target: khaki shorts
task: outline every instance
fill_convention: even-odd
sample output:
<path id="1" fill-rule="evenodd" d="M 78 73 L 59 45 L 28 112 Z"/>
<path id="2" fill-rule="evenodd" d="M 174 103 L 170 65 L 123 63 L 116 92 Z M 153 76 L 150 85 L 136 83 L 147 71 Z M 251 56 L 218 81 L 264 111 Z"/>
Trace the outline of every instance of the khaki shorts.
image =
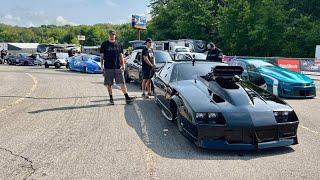
<path id="1" fill-rule="evenodd" d="M 124 74 L 123 70 L 119 69 L 105 69 L 104 72 L 104 85 L 106 85 L 110 86 L 114 84 L 114 79 L 116 83 L 117 84 L 124 84 L 125 80 L 124 82 Z"/>

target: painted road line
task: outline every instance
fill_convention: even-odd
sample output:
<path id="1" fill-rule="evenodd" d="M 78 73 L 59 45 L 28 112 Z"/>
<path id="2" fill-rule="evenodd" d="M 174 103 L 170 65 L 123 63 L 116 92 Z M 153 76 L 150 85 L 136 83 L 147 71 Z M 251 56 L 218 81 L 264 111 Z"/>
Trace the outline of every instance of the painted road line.
<path id="1" fill-rule="evenodd" d="M 151 144 L 149 136 L 147 130 L 146 126 L 146 122 L 144 118 L 140 109 L 136 103 L 133 104 L 133 105 L 136 112 L 138 116 L 140 123 L 141 130 L 142 132 L 142 139 L 143 141 L 147 146 L 145 150 L 146 159 L 147 171 L 148 174 L 150 179 L 157 179 L 155 172 L 155 158 L 152 151 L 150 150 L 148 146 Z"/>
<path id="2" fill-rule="evenodd" d="M 27 94 L 23 97 L 18 99 L 14 102 L 8 105 L 1 109 L 0 108 L 0 113 L 1 113 L 19 104 L 23 101 L 28 97 L 30 96 L 32 92 L 36 89 L 38 83 L 36 78 L 30 74 L 28 73 L 25 74 L 32 78 L 33 82 L 33 85 Z"/>
<path id="3" fill-rule="evenodd" d="M 300 127 L 314 134 L 318 135 L 319 133 L 319 132 L 312 130 L 302 125 L 300 125 Z"/>

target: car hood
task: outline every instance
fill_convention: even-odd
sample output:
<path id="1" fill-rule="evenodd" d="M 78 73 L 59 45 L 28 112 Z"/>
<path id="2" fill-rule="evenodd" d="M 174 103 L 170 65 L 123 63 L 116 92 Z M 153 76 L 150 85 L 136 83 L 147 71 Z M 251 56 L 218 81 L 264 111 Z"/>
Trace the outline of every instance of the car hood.
<path id="1" fill-rule="evenodd" d="M 240 127 L 249 127 L 247 126 L 256 127 L 271 126 L 276 124 L 276 121 L 272 111 L 277 110 L 285 110 L 292 111 L 292 108 L 280 100 L 275 97 L 271 98 L 261 96 L 256 93 L 252 93 L 248 88 L 241 88 L 234 90 L 227 90 L 219 88 L 211 88 L 212 85 L 208 86 L 200 81 L 189 80 L 187 81 L 182 81 L 176 82 L 171 84 L 173 88 L 179 92 L 179 96 L 183 98 L 189 108 L 194 112 L 221 112 L 225 118 L 229 127 L 235 126 Z M 213 100 L 212 95 L 209 94 L 209 90 L 212 90 L 212 92 L 220 97 L 225 101 L 222 102 L 217 102 Z"/>
<path id="2" fill-rule="evenodd" d="M 291 83 L 312 83 L 313 81 L 312 79 L 307 76 L 303 74 L 285 69 L 280 67 L 274 66 L 264 66 L 266 67 L 262 67 L 258 68 L 258 71 L 263 75 L 271 76 L 272 77 L 279 80 L 279 81 Z"/>

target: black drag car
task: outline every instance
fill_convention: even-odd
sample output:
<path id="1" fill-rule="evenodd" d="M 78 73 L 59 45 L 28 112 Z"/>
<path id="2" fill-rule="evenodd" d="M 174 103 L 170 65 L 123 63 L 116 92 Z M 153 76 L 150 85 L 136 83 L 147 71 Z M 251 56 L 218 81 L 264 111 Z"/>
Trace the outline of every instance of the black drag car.
<path id="1" fill-rule="evenodd" d="M 298 144 L 297 135 L 297 130 L 299 121 L 293 109 L 283 101 L 265 90 L 247 81 L 244 81 L 239 78 L 243 71 L 242 67 L 238 66 L 229 66 L 225 64 L 212 62 L 192 62 L 176 62 L 166 63 L 153 79 L 155 90 L 155 100 L 160 107 L 163 115 L 169 120 L 177 122 L 178 130 L 200 147 L 212 149 L 243 150 L 252 150 L 272 148 Z"/>

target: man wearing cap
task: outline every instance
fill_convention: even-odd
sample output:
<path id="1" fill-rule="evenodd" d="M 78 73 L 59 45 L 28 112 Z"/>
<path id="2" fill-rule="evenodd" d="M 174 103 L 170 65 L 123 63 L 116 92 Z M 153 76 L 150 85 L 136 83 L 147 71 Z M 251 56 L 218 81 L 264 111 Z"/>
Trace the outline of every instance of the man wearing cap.
<path id="1" fill-rule="evenodd" d="M 216 47 L 214 43 L 210 42 L 207 46 L 208 50 L 209 50 L 206 58 L 207 61 L 220 62 L 222 62 L 223 53 L 221 49 L 220 51 L 220 49 Z"/>
<path id="2" fill-rule="evenodd" d="M 101 46 L 100 50 L 101 56 L 101 64 L 102 70 L 104 74 L 104 85 L 107 87 L 110 98 L 110 104 L 114 106 L 114 101 L 112 93 L 112 86 L 115 80 L 116 84 L 121 84 L 121 89 L 124 94 L 126 101 L 127 105 L 133 102 L 133 98 L 129 97 L 125 83 L 124 78 L 124 74 L 123 74 L 125 67 L 125 62 L 123 56 L 123 49 L 121 44 L 116 41 L 116 33 L 113 29 L 109 31 L 109 36 L 108 40 L 102 43 Z"/>
<path id="3" fill-rule="evenodd" d="M 147 38 L 145 42 L 146 46 L 142 51 L 143 60 L 142 63 L 142 74 L 143 78 L 142 85 L 142 97 L 144 98 L 148 98 L 151 94 L 151 79 L 154 74 L 153 71 L 154 73 L 153 69 L 155 68 L 154 61 L 154 55 L 152 47 L 152 39 L 148 38 Z M 147 88 L 148 93 L 146 96 L 145 92 Z"/>

